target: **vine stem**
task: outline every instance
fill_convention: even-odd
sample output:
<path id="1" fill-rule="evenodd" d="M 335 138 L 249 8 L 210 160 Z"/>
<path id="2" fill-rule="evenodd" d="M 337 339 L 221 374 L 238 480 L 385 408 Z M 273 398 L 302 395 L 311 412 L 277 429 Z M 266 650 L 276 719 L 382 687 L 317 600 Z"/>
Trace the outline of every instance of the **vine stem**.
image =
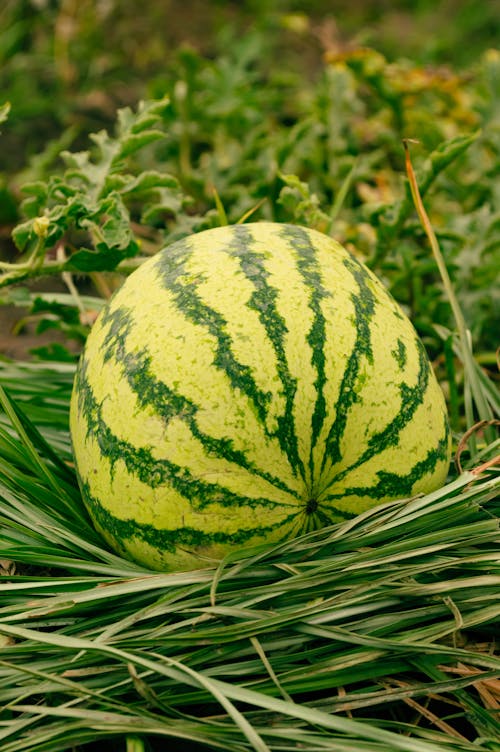
<path id="1" fill-rule="evenodd" d="M 67 261 L 54 261 L 45 263 L 41 266 L 35 266 L 29 262 L 11 265 L 10 270 L 3 273 L 0 265 L 0 289 L 18 283 L 44 276 L 52 276 L 59 275 L 68 271 L 67 265 Z M 117 273 L 127 275 L 131 273 L 149 258 L 149 257 L 136 257 L 123 260 L 113 271 Z M 71 273 L 88 276 L 90 272 L 75 270 L 71 270 Z"/>

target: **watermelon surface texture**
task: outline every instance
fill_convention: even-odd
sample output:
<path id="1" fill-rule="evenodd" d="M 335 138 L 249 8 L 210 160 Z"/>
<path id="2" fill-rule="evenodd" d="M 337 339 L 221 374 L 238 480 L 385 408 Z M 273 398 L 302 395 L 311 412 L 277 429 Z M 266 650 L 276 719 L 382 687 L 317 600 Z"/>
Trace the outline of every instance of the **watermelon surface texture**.
<path id="1" fill-rule="evenodd" d="M 262 222 L 210 229 L 174 243 L 144 263 L 127 280 L 101 312 L 89 336 L 79 364 L 71 404 L 71 430 L 76 465 L 83 498 L 96 527 L 118 553 L 153 568 L 185 570 L 212 565 L 229 552 L 256 544 L 276 542 L 357 514 L 384 501 L 430 491 L 443 484 L 450 461 L 450 436 L 445 402 L 423 346 L 412 325 L 379 280 L 365 266 L 330 237 L 298 226 Z"/>

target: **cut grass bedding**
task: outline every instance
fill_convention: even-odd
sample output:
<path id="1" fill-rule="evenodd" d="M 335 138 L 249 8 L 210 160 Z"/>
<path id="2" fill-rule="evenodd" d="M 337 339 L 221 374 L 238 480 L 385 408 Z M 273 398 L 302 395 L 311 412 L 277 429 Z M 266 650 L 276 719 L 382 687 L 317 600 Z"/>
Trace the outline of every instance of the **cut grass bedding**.
<path id="1" fill-rule="evenodd" d="M 53 752 L 107 749 L 128 750 L 224 750 L 228 752 L 305 750 L 438 752 L 448 750 L 500 750 L 500 660 L 496 654 L 500 617 L 500 534 L 495 508 L 500 482 L 494 464 L 481 473 L 469 470 L 428 496 L 386 504 L 355 519 L 267 549 L 248 550 L 222 562 L 219 568 L 183 573 L 155 573 L 111 554 L 86 517 L 72 467 L 67 414 L 74 366 L 1 365 L 0 370 L 2 413 L 0 417 L 0 747 L 3 752 Z M 498 441 L 482 451 L 483 458 L 498 453 Z"/>

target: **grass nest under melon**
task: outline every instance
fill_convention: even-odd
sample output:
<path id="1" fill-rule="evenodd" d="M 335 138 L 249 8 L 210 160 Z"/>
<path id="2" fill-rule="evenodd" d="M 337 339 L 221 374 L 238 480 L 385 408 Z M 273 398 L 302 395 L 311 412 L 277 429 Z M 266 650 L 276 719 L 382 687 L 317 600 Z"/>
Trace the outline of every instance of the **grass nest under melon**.
<path id="1" fill-rule="evenodd" d="M 3 752 L 85 750 L 159 750 L 171 739 L 176 750 L 207 751 L 350 750 L 428 752 L 499 749 L 500 660 L 494 653 L 500 617 L 499 531 L 496 510 L 500 478 L 493 465 L 482 475 L 469 470 L 429 496 L 387 504 L 357 518 L 266 550 L 242 551 L 216 569 L 179 573 L 155 573 L 112 554 L 90 525 L 82 504 L 71 460 L 67 414 L 74 367 L 5 365 L 0 367 L 3 412 L 0 416 L 0 535 L 2 599 L 0 605 L 0 744 Z M 482 450 L 483 459 L 498 451 L 498 442 Z"/>

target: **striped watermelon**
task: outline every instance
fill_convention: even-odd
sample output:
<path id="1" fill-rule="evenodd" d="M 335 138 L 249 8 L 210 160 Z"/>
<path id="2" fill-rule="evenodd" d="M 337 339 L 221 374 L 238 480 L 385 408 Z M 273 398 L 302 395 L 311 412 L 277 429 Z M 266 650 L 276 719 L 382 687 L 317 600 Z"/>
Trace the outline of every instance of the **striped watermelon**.
<path id="1" fill-rule="evenodd" d="M 353 516 L 381 502 L 435 489 L 445 481 L 451 445 L 445 403 L 422 344 L 411 324 L 377 278 L 333 239 L 302 227 L 264 222 L 211 229 L 180 241 L 161 251 L 132 274 L 103 310 L 91 332 L 78 369 L 71 406 L 71 428 L 76 465 L 83 496 L 95 525 L 113 548 L 125 556 L 156 569 L 187 569 L 210 565 L 232 550 L 265 542 L 274 542 Z"/>

